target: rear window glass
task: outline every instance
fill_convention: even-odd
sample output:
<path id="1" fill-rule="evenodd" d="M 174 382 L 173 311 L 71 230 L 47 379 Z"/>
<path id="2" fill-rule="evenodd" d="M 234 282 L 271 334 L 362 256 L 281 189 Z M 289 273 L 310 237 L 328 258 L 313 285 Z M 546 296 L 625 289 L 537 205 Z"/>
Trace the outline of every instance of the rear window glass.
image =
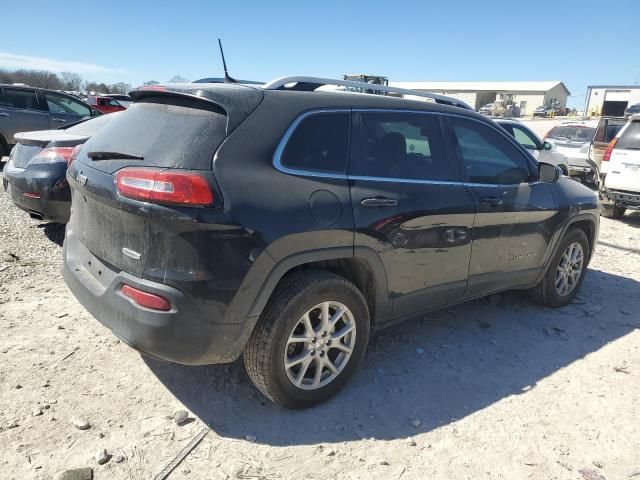
<path id="1" fill-rule="evenodd" d="M 556 126 L 551 130 L 547 136 L 549 138 L 564 140 L 570 140 L 576 142 L 589 142 L 593 139 L 595 132 L 595 128 L 591 127 L 575 126 Z"/>
<path id="2" fill-rule="evenodd" d="M 347 160 L 349 132 L 349 113 L 317 113 L 303 119 L 289 139 L 283 152 L 280 161 L 283 166 L 289 168 L 322 172 L 345 173 Z"/>
<path id="3" fill-rule="evenodd" d="M 93 151 L 125 153 L 144 157 L 141 164 L 150 166 L 195 169 L 211 169 L 215 152 L 226 136 L 227 117 L 221 112 L 192 107 L 197 105 L 193 102 L 184 102 L 178 99 L 170 99 L 174 104 L 143 102 L 136 103 L 102 128 L 83 147 L 83 156 Z M 93 163 L 95 167 L 105 171 L 121 168 L 123 163 L 118 160 L 101 160 Z"/>
<path id="4" fill-rule="evenodd" d="M 626 149 L 640 150 L 640 122 L 635 121 L 631 122 L 619 139 L 615 148 Z"/>
<path id="5" fill-rule="evenodd" d="M 119 116 L 121 112 L 118 112 L 107 115 L 103 115 L 89 120 L 83 121 L 73 126 L 66 129 L 67 132 L 72 134 L 92 136 L 94 134 L 108 123 Z"/>
<path id="6" fill-rule="evenodd" d="M 2 106 L 20 109 L 30 109 L 37 110 L 41 109 L 38 103 L 35 91 L 5 88 L 3 102 Z"/>

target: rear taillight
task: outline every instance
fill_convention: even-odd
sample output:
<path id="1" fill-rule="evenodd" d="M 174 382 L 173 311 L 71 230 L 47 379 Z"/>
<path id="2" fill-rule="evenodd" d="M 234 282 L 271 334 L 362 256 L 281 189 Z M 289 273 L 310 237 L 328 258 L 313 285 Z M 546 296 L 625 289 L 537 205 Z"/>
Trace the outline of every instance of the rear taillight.
<path id="1" fill-rule="evenodd" d="M 617 142 L 617 138 L 614 138 L 614 139 L 610 141 L 603 155 L 602 161 L 604 162 L 606 161 L 610 161 L 611 156 L 613 149 L 614 149 Z"/>
<path id="2" fill-rule="evenodd" d="M 70 159 L 72 154 L 74 150 L 74 147 L 52 147 L 50 148 L 45 148 L 28 163 L 33 164 L 65 163 L 69 164 Z"/>
<path id="3" fill-rule="evenodd" d="M 73 148 L 73 150 L 68 160 L 68 165 L 72 165 L 71 164 L 77 157 L 83 145 L 81 144 Z"/>
<path id="4" fill-rule="evenodd" d="M 121 293 L 125 296 L 131 299 L 140 306 L 154 310 L 165 311 L 169 311 L 171 308 L 171 302 L 162 296 L 140 290 L 124 283 L 121 288 Z"/>
<path id="5" fill-rule="evenodd" d="M 207 206 L 213 204 L 214 196 L 208 183 L 202 176 L 192 173 L 181 173 L 175 170 L 163 170 L 148 168 L 124 168 L 116 173 L 116 183 L 119 194 L 125 197 L 155 203 L 161 203 L 192 206 Z"/>

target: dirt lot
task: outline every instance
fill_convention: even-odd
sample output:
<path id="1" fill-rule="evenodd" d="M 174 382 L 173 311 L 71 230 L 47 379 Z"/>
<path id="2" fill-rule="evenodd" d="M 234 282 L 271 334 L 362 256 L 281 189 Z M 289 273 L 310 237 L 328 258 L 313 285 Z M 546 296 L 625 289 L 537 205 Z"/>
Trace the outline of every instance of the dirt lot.
<path id="1" fill-rule="evenodd" d="M 303 412 L 287 411 L 268 403 L 252 386 L 240 365 L 187 368 L 144 358 L 123 344 L 84 311 L 67 290 L 60 275 L 62 228 L 33 220 L 13 207 L 4 193 L 0 193 L 0 478 L 6 479 L 48 479 L 64 469 L 93 467 L 95 479 L 150 479 L 159 473 L 203 428 L 211 429 L 202 441 L 171 474 L 170 479 L 400 479 L 640 479 L 640 214 L 627 215 L 622 222 L 603 219 L 599 246 L 579 298 L 571 306 L 555 311 L 533 305 L 522 292 L 496 295 L 433 314 L 381 334 L 373 340 L 362 369 L 343 393 L 323 406 Z M 189 411 L 193 420 L 180 427 L 169 417 L 180 408 Z M 80 417 L 91 425 L 85 431 L 75 427 L 72 419 Z M 94 456 L 105 448 L 109 461 L 99 466 Z"/>

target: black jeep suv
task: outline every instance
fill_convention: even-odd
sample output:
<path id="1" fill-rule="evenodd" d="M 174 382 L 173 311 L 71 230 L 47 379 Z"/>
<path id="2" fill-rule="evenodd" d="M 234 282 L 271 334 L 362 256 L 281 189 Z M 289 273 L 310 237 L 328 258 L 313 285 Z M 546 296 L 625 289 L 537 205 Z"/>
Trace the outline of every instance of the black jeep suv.
<path id="1" fill-rule="evenodd" d="M 380 95 L 316 91 L 314 83 L 283 80 L 261 86 L 230 84 L 180 84 L 150 87 L 132 93 L 135 103 L 86 142 L 67 173 L 72 190 L 72 214 L 67 227 L 64 254 L 65 280 L 82 305 L 126 343 L 149 355 L 184 364 L 208 364 L 234 361 L 242 354 L 250 378 L 267 397 L 287 407 L 308 407 L 329 398 L 347 382 L 364 356 L 371 332 L 401 319 L 507 289 L 528 289 L 541 304 L 557 308 L 570 302 L 581 285 L 596 242 L 599 223 L 596 193 L 561 175 L 557 167 L 537 163 L 523 147 L 491 121 L 440 96 L 430 103 Z"/>

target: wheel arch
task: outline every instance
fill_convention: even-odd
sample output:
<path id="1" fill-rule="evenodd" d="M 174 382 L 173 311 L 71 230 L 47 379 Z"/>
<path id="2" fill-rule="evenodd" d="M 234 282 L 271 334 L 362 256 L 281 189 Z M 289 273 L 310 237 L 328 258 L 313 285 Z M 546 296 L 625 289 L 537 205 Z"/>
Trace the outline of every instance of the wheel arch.
<path id="1" fill-rule="evenodd" d="M 261 313 L 279 284 L 290 274 L 310 269 L 329 271 L 343 277 L 356 285 L 364 295 L 369 309 L 372 323 L 376 323 L 389 317 L 391 310 L 391 305 L 388 294 L 386 274 L 383 265 L 376 252 L 370 249 L 363 247 L 352 248 L 348 247 L 342 247 L 299 253 L 287 257 L 275 265 L 263 284 L 261 289 L 249 312 L 249 317 L 258 317 Z"/>

